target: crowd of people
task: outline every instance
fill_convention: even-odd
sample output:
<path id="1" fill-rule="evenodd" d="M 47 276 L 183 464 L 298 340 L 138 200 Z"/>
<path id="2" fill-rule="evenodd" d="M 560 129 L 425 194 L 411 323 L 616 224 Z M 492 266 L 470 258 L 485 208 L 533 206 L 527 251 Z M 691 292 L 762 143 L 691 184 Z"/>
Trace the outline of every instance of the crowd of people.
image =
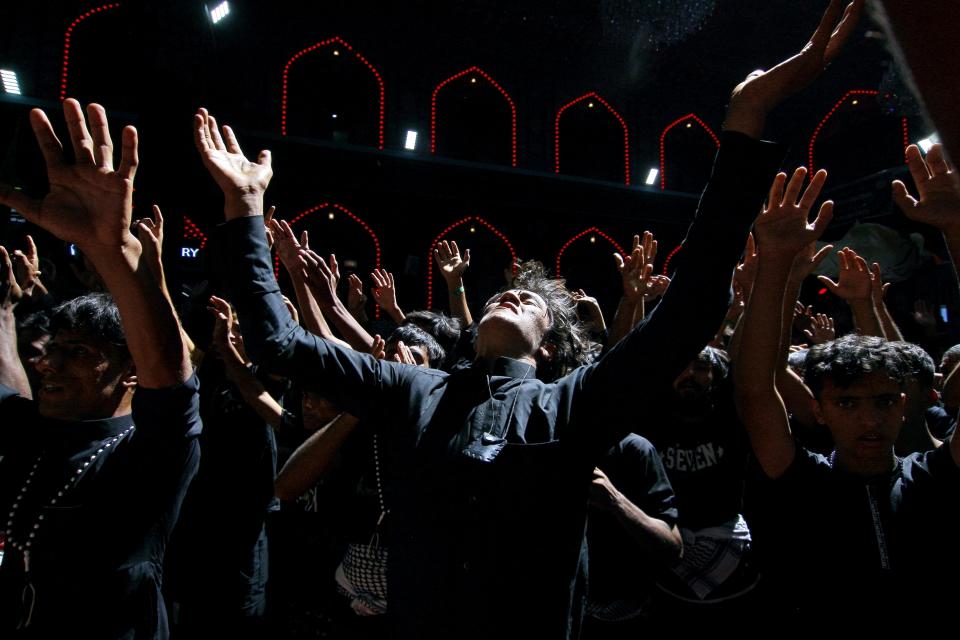
<path id="1" fill-rule="evenodd" d="M 960 567 L 949 537 L 960 516 L 960 344 L 935 356 L 905 340 L 884 303 L 883 271 L 848 247 L 839 248 L 840 277 L 820 279 L 853 313 L 854 330 L 841 336 L 832 318 L 797 303 L 801 285 L 837 247 L 816 244 L 832 220 L 833 202 L 818 202 L 828 173 L 780 172 L 784 147 L 762 140 L 765 121 L 778 105 L 810 84 L 839 53 L 863 10 L 863 1 L 832 1 L 806 47 L 769 70 L 752 72 L 731 94 L 718 155 L 683 245 L 685 257 L 669 277 L 653 274 L 658 242 L 649 231 L 634 237 L 631 253 L 617 258 L 623 296 L 608 326 L 590 292 L 570 290 L 535 261 L 517 264 L 505 285 L 472 314 L 466 300 L 471 252 L 442 240 L 433 255 L 449 294 L 447 310 L 403 310 L 392 273 L 377 269 L 369 292 L 396 328 L 375 335 L 359 304 L 367 284 L 352 274 L 343 300 L 337 258 L 320 256 L 263 202 L 273 173 L 269 150 L 248 158 L 231 129 L 202 108 L 192 118 L 199 159 L 223 194 L 225 220 L 210 243 L 223 287 L 207 298 L 213 336 L 203 336 L 179 316 L 166 285 L 162 255 L 164 216 L 131 219 L 139 140 L 134 127 L 123 128 L 118 165 L 103 107 L 64 101 L 72 162 L 42 109 L 29 117 L 47 168 L 49 194 L 37 200 L 0 183 L 0 202 L 83 253 L 98 291 L 59 301 L 47 291 L 34 240 L 13 251 L 0 247 L 0 506 L 5 514 L 0 572 L 0 632 L 4 638 L 51 638 L 80 633 L 91 638 L 323 637 L 346 638 L 618 638 L 674 628 L 822 628 L 823 624 L 921 620 L 957 599 L 949 586 Z M 941 231 L 954 265 L 960 260 L 960 183 L 943 147 L 935 144 L 924 156 L 915 145 L 905 151 L 913 185 L 894 181 L 891 196 L 905 217 Z M 292 299 L 283 294 L 274 273 L 274 252 L 290 278 Z"/>

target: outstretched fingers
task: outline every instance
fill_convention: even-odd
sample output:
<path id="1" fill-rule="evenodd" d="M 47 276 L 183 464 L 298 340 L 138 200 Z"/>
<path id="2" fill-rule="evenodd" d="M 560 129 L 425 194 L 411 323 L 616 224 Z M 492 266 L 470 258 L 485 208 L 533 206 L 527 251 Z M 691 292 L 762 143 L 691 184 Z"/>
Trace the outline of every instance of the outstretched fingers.
<path id="1" fill-rule="evenodd" d="M 785 205 L 792 205 L 796 204 L 806 176 L 807 171 L 805 167 L 798 167 L 794 172 L 786 186 L 783 197 L 782 203 Z"/>
<path id="2" fill-rule="evenodd" d="M 63 102 L 64 116 L 74 151 L 75 163 L 79 165 L 95 165 L 94 146 L 93 139 L 88 131 L 81 105 L 75 99 L 69 98 Z"/>
<path id="3" fill-rule="evenodd" d="M 136 129 L 132 126 L 127 125 L 122 131 L 121 148 L 122 148 L 120 165 L 116 172 L 123 179 L 133 181 L 139 164 L 138 147 L 138 134 Z"/>
<path id="4" fill-rule="evenodd" d="M 63 154 L 63 145 L 57 137 L 51 124 L 45 113 L 40 109 L 33 109 L 30 113 L 30 123 L 47 166 L 48 172 L 53 169 L 64 165 Z"/>
<path id="5" fill-rule="evenodd" d="M 806 211 L 809 211 L 819 196 L 825 183 L 827 176 L 826 170 L 821 169 L 816 172 L 800 199 L 799 206 Z"/>
<path id="6" fill-rule="evenodd" d="M 114 170 L 113 159 L 114 149 L 104 108 L 98 104 L 90 104 L 86 109 L 93 141 L 93 149 L 96 165 L 100 168 L 110 171 Z"/>

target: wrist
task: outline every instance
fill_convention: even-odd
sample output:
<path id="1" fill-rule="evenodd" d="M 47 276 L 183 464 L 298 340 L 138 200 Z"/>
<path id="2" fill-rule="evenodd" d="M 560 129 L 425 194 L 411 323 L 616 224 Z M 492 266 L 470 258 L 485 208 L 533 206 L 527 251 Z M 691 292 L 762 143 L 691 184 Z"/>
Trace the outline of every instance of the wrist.
<path id="1" fill-rule="evenodd" d="M 445 278 L 446 285 L 451 293 L 460 294 L 465 291 L 463 283 L 462 278 L 458 277 L 452 278 Z"/>
<path id="2" fill-rule="evenodd" d="M 263 210 L 264 192 L 257 190 L 252 191 L 232 192 L 224 194 L 225 200 L 224 210 L 227 220 L 230 220 L 245 217 L 258 216 L 263 216 Z"/>

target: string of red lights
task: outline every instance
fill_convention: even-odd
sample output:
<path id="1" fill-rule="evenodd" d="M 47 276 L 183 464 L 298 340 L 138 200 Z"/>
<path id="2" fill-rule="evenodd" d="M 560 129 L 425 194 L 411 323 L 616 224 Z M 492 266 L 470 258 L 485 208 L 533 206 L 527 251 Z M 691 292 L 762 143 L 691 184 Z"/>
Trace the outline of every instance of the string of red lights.
<path id="1" fill-rule="evenodd" d="M 627 123 L 617 111 L 605 100 L 595 92 L 590 92 L 572 100 L 561 107 L 556 114 L 554 126 L 554 145 L 555 173 L 560 174 L 560 119 L 564 112 L 574 105 L 585 100 L 595 100 L 602 105 L 613 115 L 623 128 L 624 136 L 624 155 L 625 185 L 630 185 L 630 158 L 629 131 Z"/>
<path id="2" fill-rule="evenodd" d="M 563 255 L 569 246 L 579 239 L 590 233 L 594 233 L 608 241 L 616 250 L 621 256 L 625 255 L 623 248 L 609 235 L 605 233 L 598 228 L 594 226 L 580 232 L 569 239 L 561 248 L 556 257 L 556 263 L 555 273 L 557 277 L 561 277 L 561 260 Z"/>

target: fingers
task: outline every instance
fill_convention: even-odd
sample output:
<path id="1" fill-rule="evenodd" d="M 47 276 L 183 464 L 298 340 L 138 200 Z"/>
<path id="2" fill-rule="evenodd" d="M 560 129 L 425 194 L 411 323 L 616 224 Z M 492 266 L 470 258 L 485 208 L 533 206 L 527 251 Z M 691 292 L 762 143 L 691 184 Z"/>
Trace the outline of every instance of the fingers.
<path id="1" fill-rule="evenodd" d="M 625 263 L 623 258 L 620 254 L 615 252 L 613 255 L 618 271 L 622 272 L 625 267 Z M 639 236 L 634 236 L 637 237 Z"/>
<path id="2" fill-rule="evenodd" d="M 48 171 L 52 168 L 59 167 L 64 163 L 63 158 L 63 148 L 62 144 L 57 137 L 49 120 L 44 112 L 39 109 L 33 109 L 30 113 L 30 123 L 45 161 Z"/>
<path id="3" fill-rule="evenodd" d="M 744 258 L 752 258 L 756 256 L 756 243 L 754 235 L 751 230 L 748 235 L 746 246 L 744 254 Z"/>
<path id="4" fill-rule="evenodd" d="M 460 253 L 458 246 L 455 240 L 451 241 L 450 245 L 451 253 L 454 256 L 458 256 Z"/>
<path id="5" fill-rule="evenodd" d="M 834 205 L 833 201 L 826 201 L 821 206 L 816 219 L 814 220 L 813 227 L 814 237 L 819 238 L 832 221 Z"/>
<path id="6" fill-rule="evenodd" d="M 32 222 L 36 222 L 40 211 L 41 201 L 27 196 L 21 192 L 6 184 L 0 183 L 0 203 L 21 213 Z"/>
<path id="7" fill-rule="evenodd" d="M 839 283 L 832 280 L 829 277 L 821 275 L 817 279 L 825 285 L 831 292 L 836 293 L 839 288 Z"/>
<path id="8" fill-rule="evenodd" d="M 923 187 L 930 176 L 927 164 L 925 163 L 919 148 L 915 145 L 911 145 L 907 147 L 905 154 L 907 165 L 914 183 L 921 192 Z"/>
<path id="9" fill-rule="evenodd" d="M 768 195 L 768 199 L 767 208 L 770 209 L 780 205 L 783 201 L 784 186 L 786 183 L 787 178 L 786 173 L 781 172 L 776 175 Z"/>
<path id="10" fill-rule="evenodd" d="M 208 114 L 207 119 L 210 137 L 213 143 L 215 149 L 222 151 L 227 151 L 226 146 L 220 133 L 216 120 L 213 116 Z"/>
<path id="11" fill-rule="evenodd" d="M 309 239 L 308 232 L 305 228 L 301 234 L 300 243 L 303 248 L 309 248 Z"/>
<path id="12" fill-rule="evenodd" d="M 942 145 L 937 143 L 930 148 L 926 155 L 926 165 L 932 176 L 942 175 L 948 173 L 950 169 L 945 158 Z"/>
<path id="13" fill-rule="evenodd" d="M 153 221 L 157 227 L 162 230 L 164 223 L 163 215 L 159 206 L 155 204 L 152 207 L 153 217 Z"/>
<path id="14" fill-rule="evenodd" d="M 333 276 L 338 280 L 340 279 L 340 272 L 338 263 L 335 254 L 330 254 L 330 270 Z M 359 281 L 359 278 L 356 279 Z"/>
<path id="15" fill-rule="evenodd" d="M 209 136 L 209 128 L 206 122 L 206 109 L 200 108 L 197 114 L 194 115 L 194 120 L 193 125 L 195 145 L 202 155 L 205 155 L 207 151 L 213 149 L 212 141 Z"/>
<path id="16" fill-rule="evenodd" d="M 906 214 L 911 211 L 917 205 L 918 201 L 910 195 L 904 183 L 898 179 L 892 182 L 892 198 L 899 208 Z"/>
<path id="17" fill-rule="evenodd" d="M 95 164 L 93 139 L 87 129 L 82 109 L 78 101 L 71 98 L 64 101 L 63 106 L 64 115 L 74 152 L 76 164 L 81 165 L 85 164 L 90 165 Z"/>
<path id="18" fill-rule="evenodd" d="M 25 236 L 26 244 L 26 254 L 28 259 L 32 262 L 38 261 L 38 250 L 32 236 L 28 234 Z"/>
<path id="19" fill-rule="evenodd" d="M 276 210 L 276 206 L 270 206 L 266 213 L 264 215 L 265 225 L 269 224 L 271 220 L 272 220 Z"/>
<path id="20" fill-rule="evenodd" d="M 818 197 L 825 183 L 827 176 L 827 172 L 822 169 L 817 171 L 800 200 L 799 206 L 806 211 L 810 210 Z"/>
<path id="21" fill-rule="evenodd" d="M 796 204 L 799 195 L 805 179 L 807 171 L 805 167 L 798 167 L 792 175 L 785 189 L 782 203 L 786 205 L 792 205 Z"/>
<path id="22" fill-rule="evenodd" d="M 122 131 L 121 148 L 121 159 L 119 167 L 116 172 L 121 178 L 132 181 L 134 179 L 139 162 L 138 149 L 138 134 L 136 129 L 132 126 L 127 125 Z"/>
<path id="23" fill-rule="evenodd" d="M 810 260 L 810 270 L 812 271 L 816 270 L 822 262 L 830 253 L 833 249 L 835 245 L 829 244 L 823 247 L 815 254 L 814 254 Z"/>
<path id="24" fill-rule="evenodd" d="M 818 26 L 814 33 L 811 37 L 810 42 L 815 48 L 826 49 L 828 43 L 842 12 L 841 0 L 832 0 L 824 13 Z"/>
<path id="25" fill-rule="evenodd" d="M 94 157 L 98 167 L 109 171 L 113 171 L 113 143 L 109 131 L 107 118 L 104 108 L 98 104 L 91 104 L 86 108 L 93 140 Z"/>
<path id="26" fill-rule="evenodd" d="M 847 5 L 840 22 L 831 34 L 824 57 L 824 63 L 828 64 L 838 55 L 846 41 L 853 32 L 863 12 L 864 0 L 855 0 Z"/>
<path id="27" fill-rule="evenodd" d="M 258 164 L 266 166 L 272 168 L 272 153 L 268 150 L 261 150 L 258 156 Z"/>
<path id="28" fill-rule="evenodd" d="M 224 125 L 222 128 L 224 138 L 226 142 L 226 148 L 228 152 L 243 155 L 243 153 L 239 145 L 236 137 L 231 127 Z"/>
<path id="29" fill-rule="evenodd" d="M 464 267 L 468 267 L 470 262 L 470 248 L 466 249 L 462 258 L 462 262 L 464 266 Z"/>

